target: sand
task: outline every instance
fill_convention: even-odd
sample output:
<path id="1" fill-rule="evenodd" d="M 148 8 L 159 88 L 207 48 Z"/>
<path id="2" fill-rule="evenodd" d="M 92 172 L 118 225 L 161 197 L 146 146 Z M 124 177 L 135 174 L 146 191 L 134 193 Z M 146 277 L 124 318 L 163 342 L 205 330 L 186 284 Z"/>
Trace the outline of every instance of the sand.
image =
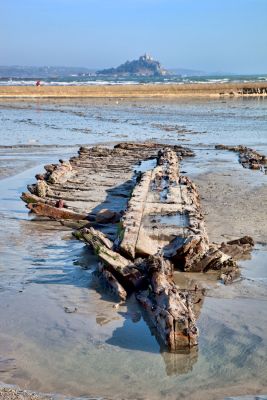
<path id="1" fill-rule="evenodd" d="M 5 388 L 0 388 L 0 400 L 45 400 L 52 399 L 52 397 L 50 396 L 43 396 L 28 392 L 19 389 L 8 387 L 3 387 Z"/>
<path id="2" fill-rule="evenodd" d="M 123 85 L 84 86 L 42 86 L 38 87 L 34 86 L 0 86 L 0 98 L 168 98 L 191 97 L 203 97 L 244 96 L 267 96 L 267 82 L 251 82 L 249 83 L 236 83 L 198 84 L 145 84 Z"/>
<path id="3" fill-rule="evenodd" d="M 222 166 L 214 152 L 214 156 L 209 161 L 209 170 L 204 173 L 190 173 L 190 168 L 185 167 L 189 175 L 198 186 L 201 196 L 201 200 L 210 239 L 219 242 L 249 234 L 258 242 L 267 244 L 267 215 L 265 211 L 267 207 L 266 201 L 267 195 L 266 177 L 261 172 L 242 169 L 236 156 L 233 161 Z M 2 169 L 3 177 L 11 176 L 38 164 L 42 165 L 51 160 L 50 150 L 44 146 L 43 150 L 48 160 L 33 157 L 32 161 L 26 160 L 22 163 L 16 161 L 11 148 L 9 164 L 4 159 L 0 167 L 0 178 Z M 0 399 L 15 400 L 59 399 L 59 397 L 50 395 L 36 394 L 15 388 L 0 388 Z M 243 388 L 240 383 L 234 388 L 229 384 L 229 393 L 237 395 L 241 393 L 259 393 L 259 388 L 249 382 Z M 225 394 L 225 388 L 209 389 L 209 398 L 223 398 Z M 50 87 L 37 88 L 33 87 L 20 87 L 21 92 L 29 90 L 46 95 Z M 80 89 L 92 90 L 96 88 L 62 88 L 54 87 L 55 97 L 58 90 L 72 91 L 77 94 Z M 205 171 L 203 161 L 197 159 L 189 159 L 189 163 L 195 162 L 200 171 Z M 242 288 L 229 287 L 229 290 L 235 291 L 232 297 L 236 297 L 237 289 L 243 297 Z M 266 290 L 260 296 L 258 290 L 255 296 L 266 299 Z M 255 293 L 255 284 L 251 288 L 249 294 Z M 226 294 L 224 288 L 220 291 L 223 299 Z M 24 152 L 34 153 L 36 149 L 28 149 Z M 121 97 L 115 90 L 112 96 Z M 265 386 L 260 388 L 260 392 L 264 393 Z M 30 384 L 22 387 L 33 388 Z M 100 98 L 102 88 L 98 88 Z M 256 399 L 252 395 L 249 399 Z M 41 166 L 38 172 L 42 172 Z M 107 89 L 112 91 L 113 87 Z M 51 391 L 50 388 L 44 390 Z M 199 396 L 196 391 L 195 396 Z M 34 388 L 43 391 L 43 389 Z M 32 178 L 29 182 L 34 181 Z M 264 398 L 260 396 L 256 398 Z"/>
<path id="4" fill-rule="evenodd" d="M 201 202 L 205 215 L 205 219 L 210 239 L 218 243 L 247 235 L 252 236 L 255 242 L 267 245 L 267 216 L 266 212 L 267 206 L 267 185 L 261 185 L 257 187 L 253 181 L 253 172 L 246 170 L 241 170 L 237 167 L 233 166 L 233 172 L 229 174 L 219 173 L 215 171 L 195 178 L 194 181 L 198 186 L 201 196 Z M 257 178 L 261 178 L 259 174 Z M 254 179 L 256 178 L 254 173 Z"/>

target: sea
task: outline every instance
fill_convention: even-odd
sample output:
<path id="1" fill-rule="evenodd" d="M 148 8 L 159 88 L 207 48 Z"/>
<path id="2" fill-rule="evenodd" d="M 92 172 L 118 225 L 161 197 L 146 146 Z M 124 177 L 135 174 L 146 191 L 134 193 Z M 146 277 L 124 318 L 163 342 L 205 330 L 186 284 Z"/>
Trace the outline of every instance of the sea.
<path id="1" fill-rule="evenodd" d="M 41 80 L 42 85 L 48 86 L 51 85 L 83 86 L 92 85 L 116 85 L 139 84 L 170 84 L 177 83 L 175 84 L 209 83 L 252 82 L 267 82 L 267 74 L 253 75 L 237 75 L 229 74 L 193 76 L 185 75 L 173 75 L 153 77 L 139 76 L 127 76 L 123 77 L 107 76 L 102 76 L 93 74 L 89 75 L 88 74 L 84 75 L 72 74 L 73 75 L 63 76 L 46 77 L 38 76 L 24 78 L 22 77 L 0 77 L 0 85 L 5 86 L 13 85 L 22 86 L 31 86 L 35 84 L 37 80 Z"/>
<path id="2" fill-rule="evenodd" d="M 245 170 L 238 162 L 237 154 L 231 152 L 215 151 L 215 144 L 247 145 L 267 156 L 267 98 L 249 98 L 162 100 L 114 99 L 49 99 L 0 100 L 0 381 L 38 392 L 65 395 L 69 399 L 138 400 L 203 400 L 232 399 L 236 396 L 250 395 L 253 399 L 267 393 L 267 289 L 266 238 L 260 238 L 250 258 L 241 262 L 242 271 L 240 281 L 227 287 L 213 280 L 213 288 L 205 298 L 197 324 L 200 331 L 199 349 L 189 354 L 170 354 L 159 344 L 134 298 L 130 297 L 125 305 L 116 308 L 114 300 L 96 281 L 93 272 L 97 261 L 85 245 L 73 239 L 70 229 L 64 228 L 55 221 L 35 217 L 28 212 L 20 198 L 21 192 L 27 190 L 27 185 L 33 183 L 35 174 L 42 172 L 44 164 L 58 162 L 59 158 L 67 159 L 76 154 L 81 145 L 111 145 L 123 141 L 142 141 L 147 140 L 187 146 L 195 151 L 196 156 L 183 162 L 181 169 L 194 179 L 209 177 L 214 171 L 223 179 L 235 179 L 251 188 L 252 197 L 267 185 L 267 176 L 260 171 Z M 44 84 L 96 84 L 95 80 L 74 77 L 68 81 L 50 80 Z M 261 207 L 261 224 L 266 224 L 267 206 L 263 200 Z M 34 80 L 26 81 L 17 80 L 15 84 L 34 84 Z M 203 77 L 199 82 L 213 78 Z M 210 187 L 217 182 L 209 181 Z"/>

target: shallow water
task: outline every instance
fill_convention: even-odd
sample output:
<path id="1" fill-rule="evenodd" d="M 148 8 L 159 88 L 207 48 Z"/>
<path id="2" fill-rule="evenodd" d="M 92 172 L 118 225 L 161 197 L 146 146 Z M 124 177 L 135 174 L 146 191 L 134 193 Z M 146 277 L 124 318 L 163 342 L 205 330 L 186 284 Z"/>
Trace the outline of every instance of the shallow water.
<path id="1" fill-rule="evenodd" d="M 116 309 L 112 298 L 102 290 L 92 273 L 96 262 L 95 258 L 85 246 L 71 238 L 71 231 L 49 220 L 39 220 L 29 216 L 19 196 L 43 165 L 74 153 L 75 144 L 151 138 L 177 143 L 177 132 L 151 128 L 152 123 L 171 125 L 181 124 L 197 133 L 185 134 L 186 143 L 194 146 L 197 156 L 183 163 L 182 167 L 193 176 L 206 171 L 212 167 L 211 159 L 218 158 L 217 169 L 228 173 L 232 161 L 237 163 L 236 154 L 212 151 L 211 144 L 219 142 L 256 146 L 266 154 L 266 101 L 252 100 L 239 100 L 219 101 L 169 102 L 107 102 L 103 105 L 97 102 L 20 102 L 5 103 L 1 110 L 0 138 L 2 146 L 26 144 L 30 147 L 10 149 L 2 147 L 0 160 L 11 159 L 13 168 L 8 178 L 0 180 L 0 213 L 1 217 L 0 244 L 0 381 L 19 385 L 24 388 L 45 392 L 61 393 L 73 396 L 93 396 L 112 399 L 216 399 L 225 397 L 267 392 L 267 329 L 267 283 L 266 246 L 257 245 L 251 259 L 242 262 L 242 279 L 232 285 L 226 287 L 219 283 L 214 275 L 182 274 L 176 277 L 181 287 L 188 280 L 201 280 L 208 289 L 199 317 L 200 343 L 198 351 L 187 354 L 170 354 L 161 349 L 134 298 Z M 40 144 L 62 144 L 71 146 L 61 149 L 54 147 L 31 148 L 33 139 Z M 266 183 L 266 177 L 258 173 L 251 176 L 251 180 L 259 180 L 260 184 Z M 149 163 L 140 166 L 141 170 L 153 165 Z M 21 122 L 30 118 L 35 124 Z M 93 132 L 80 131 L 89 127 Z"/>
<path id="2" fill-rule="evenodd" d="M 183 214 L 179 213 L 178 214 L 174 214 L 166 215 L 159 217 L 159 223 L 163 225 L 175 226 L 180 227 L 184 227 L 188 226 L 189 222 L 189 219 L 187 214 Z"/>
<path id="3" fill-rule="evenodd" d="M 260 150 L 266 150 L 267 118 L 267 99 L 263 98 L 247 99 L 232 99 L 194 100 L 188 99 L 171 101 L 105 100 L 64 100 L 50 101 L 39 99 L 30 102 L 26 101 L 0 101 L 0 129 L 1 145 L 29 144 L 51 144 L 68 145 L 111 141 L 138 140 L 151 139 L 178 142 L 190 142 L 190 144 L 212 145 L 220 143 L 254 145 Z"/>

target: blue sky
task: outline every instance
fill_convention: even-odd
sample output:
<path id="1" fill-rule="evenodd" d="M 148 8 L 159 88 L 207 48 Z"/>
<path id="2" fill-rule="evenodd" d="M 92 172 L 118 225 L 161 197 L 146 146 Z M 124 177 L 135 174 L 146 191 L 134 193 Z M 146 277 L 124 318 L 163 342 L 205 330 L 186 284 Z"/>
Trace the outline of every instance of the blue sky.
<path id="1" fill-rule="evenodd" d="M 242 73 L 267 73 L 267 0 L 0 0 L 0 65 L 50 65 L 81 66 L 100 68 L 118 65 L 128 59 L 136 58 L 145 52 L 150 53 L 166 67 L 188 68 L 207 71 L 220 71 Z"/>

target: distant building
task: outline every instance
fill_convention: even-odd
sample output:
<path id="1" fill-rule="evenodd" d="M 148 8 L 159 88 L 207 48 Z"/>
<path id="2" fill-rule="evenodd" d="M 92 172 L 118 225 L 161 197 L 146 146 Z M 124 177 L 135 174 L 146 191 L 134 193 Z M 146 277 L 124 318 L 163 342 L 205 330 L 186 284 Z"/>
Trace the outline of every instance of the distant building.
<path id="1" fill-rule="evenodd" d="M 139 60 L 149 61 L 153 61 L 153 58 L 147 53 L 146 53 L 138 59 L 141 59 Z"/>

